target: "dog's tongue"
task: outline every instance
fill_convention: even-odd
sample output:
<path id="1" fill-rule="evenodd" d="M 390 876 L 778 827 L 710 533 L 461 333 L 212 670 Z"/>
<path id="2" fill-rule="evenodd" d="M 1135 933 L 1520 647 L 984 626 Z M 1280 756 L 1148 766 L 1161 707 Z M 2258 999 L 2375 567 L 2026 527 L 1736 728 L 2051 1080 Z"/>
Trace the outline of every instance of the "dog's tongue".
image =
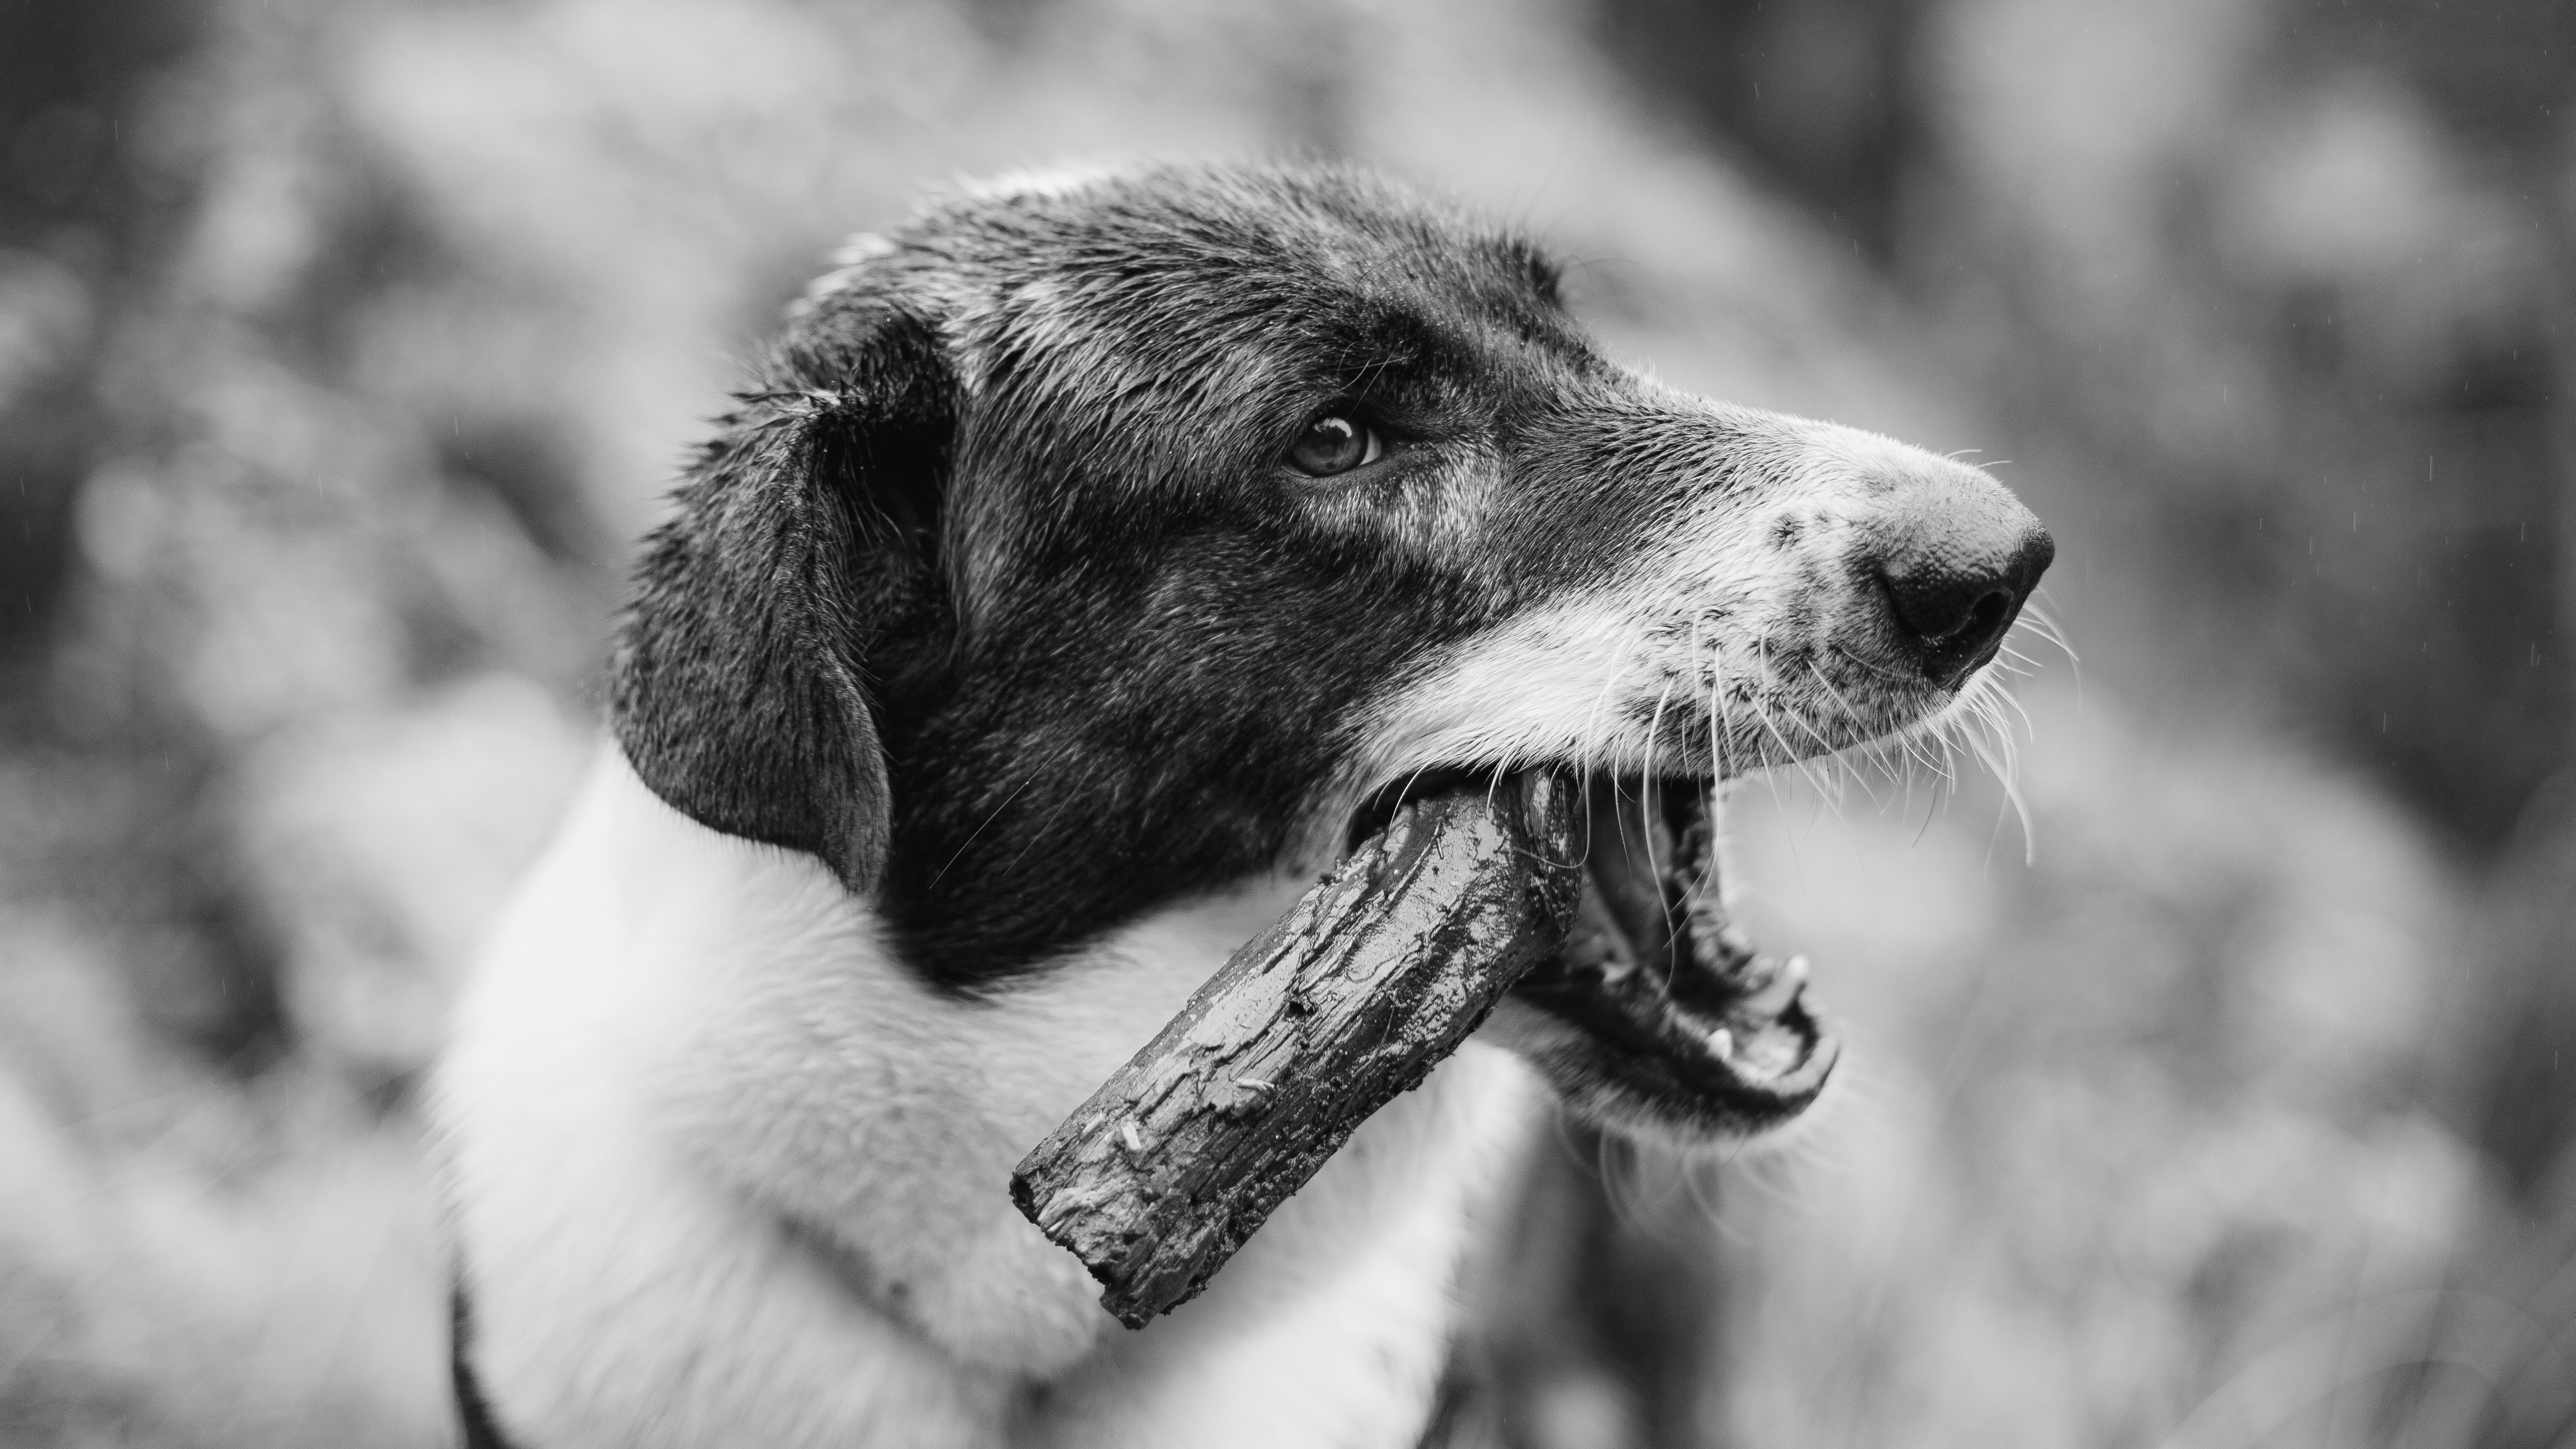
<path id="1" fill-rule="evenodd" d="M 1523 977 L 1518 994 L 1582 1027 L 1622 1058 L 1621 1072 L 1661 1097 L 1702 1102 L 1715 1114 L 1760 1120 L 1793 1114 L 1819 1091 L 1836 1055 L 1835 1043 L 1804 1007 L 1805 961 L 1759 955 L 1725 910 L 1717 861 L 1718 802 L 1706 784 L 1595 780 L 1589 793 L 1589 856 L 1584 900 L 1560 959 Z"/>
<path id="2" fill-rule="evenodd" d="M 1634 964 L 1655 973 L 1683 1004 L 1724 1008 L 1749 993 L 1743 979 L 1758 960 L 1749 942 L 1725 912 L 1716 860 L 1717 809 L 1714 798 L 1693 785 L 1656 781 L 1631 794 L 1609 784 L 1592 792 L 1588 803 L 1592 894 Z"/>

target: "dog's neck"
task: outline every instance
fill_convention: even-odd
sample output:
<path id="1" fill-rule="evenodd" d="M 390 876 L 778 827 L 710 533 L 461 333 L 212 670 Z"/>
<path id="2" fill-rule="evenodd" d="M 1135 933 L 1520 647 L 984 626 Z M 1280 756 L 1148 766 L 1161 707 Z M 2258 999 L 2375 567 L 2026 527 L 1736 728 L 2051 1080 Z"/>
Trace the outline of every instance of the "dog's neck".
<path id="1" fill-rule="evenodd" d="M 1148 1442 L 1198 1412 L 1224 1412 L 1225 1442 L 1361 1442 L 1401 1442 L 1427 1404 L 1446 1338 L 1450 1288 L 1474 1203 L 1511 1157 L 1534 1099 L 1520 1067 L 1501 1053 L 1472 1045 L 1373 1121 L 1263 1231 L 1202 1299 L 1142 1333 L 1117 1329 L 1078 1261 L 1045 1241 L 1009 1203 L 1013 1163 L 1178 1010 L 1192 988 L 1294 897 L 1296 882 L 1259 881 L 1130 923 L 1069 963 L 972 1002 L 930 988 L 888 953 L 876 917 L 812 858 L 710 832 L 660 802 L 611 751 L 507 916 L 463 1004 L 436 1098 L 451 1160 L 458 1253 L 477 1316 L 477 1366 L 502 1420 L 531 1444 Z"/>

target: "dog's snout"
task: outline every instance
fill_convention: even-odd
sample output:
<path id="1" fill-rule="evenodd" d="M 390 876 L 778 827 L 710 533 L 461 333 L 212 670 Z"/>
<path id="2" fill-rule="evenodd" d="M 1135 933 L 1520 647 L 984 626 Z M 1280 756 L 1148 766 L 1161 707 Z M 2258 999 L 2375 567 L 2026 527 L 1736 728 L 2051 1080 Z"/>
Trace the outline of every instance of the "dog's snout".
<path id="1" fill-rule="evenodd" d="M 2033 516 L 1999 486 L 1980 476 L 1974 489 L 1945 488 L 1897 529 L 1875 566 L 1899 633 L 1929 679 L 1952 681 L 1991 660 L 2054 556 L 2054 540 Z"/>

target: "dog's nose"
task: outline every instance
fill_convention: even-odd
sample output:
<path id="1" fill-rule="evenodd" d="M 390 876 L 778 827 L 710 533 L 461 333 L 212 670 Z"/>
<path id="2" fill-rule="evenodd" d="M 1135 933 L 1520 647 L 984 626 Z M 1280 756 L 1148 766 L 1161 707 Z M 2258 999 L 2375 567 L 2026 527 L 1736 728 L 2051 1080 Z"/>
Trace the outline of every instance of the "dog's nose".
<path id="1" fill-rule="evenodd" d="M 1913 514 L 1878 562 L 1877 569 L 1900 633 L 1927 677 L 1947 683 L 1990 661 L 2054 556 L 2054 541 L 2036 518 L 1993 481 L 1979 476 L 1974 490 L 1947 489 Z"/>

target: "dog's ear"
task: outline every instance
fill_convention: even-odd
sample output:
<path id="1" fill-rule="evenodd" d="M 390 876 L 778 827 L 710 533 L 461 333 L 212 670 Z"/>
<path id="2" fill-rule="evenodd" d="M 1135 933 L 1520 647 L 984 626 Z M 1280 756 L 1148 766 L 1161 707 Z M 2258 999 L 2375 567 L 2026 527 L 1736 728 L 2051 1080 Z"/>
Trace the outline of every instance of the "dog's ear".
<path id="1" fill-rule="evenodd" d="M 815 854 L 855 893 L 872 893 L 884 869 L 889 829 L 887 768 L 870 699 L 870 651 L 887 632 L 917 620 L 938 589 L 937 533 L 955 423 L 955 387 L 934 329 L 883 298 L 827 298 L 802 316 L 694 462 L 675 496 L 676 514 L 650 535 L 612 664 L 611 705 L 616 737 L 640 778 L 664 801 L 715 830 Z"/>

